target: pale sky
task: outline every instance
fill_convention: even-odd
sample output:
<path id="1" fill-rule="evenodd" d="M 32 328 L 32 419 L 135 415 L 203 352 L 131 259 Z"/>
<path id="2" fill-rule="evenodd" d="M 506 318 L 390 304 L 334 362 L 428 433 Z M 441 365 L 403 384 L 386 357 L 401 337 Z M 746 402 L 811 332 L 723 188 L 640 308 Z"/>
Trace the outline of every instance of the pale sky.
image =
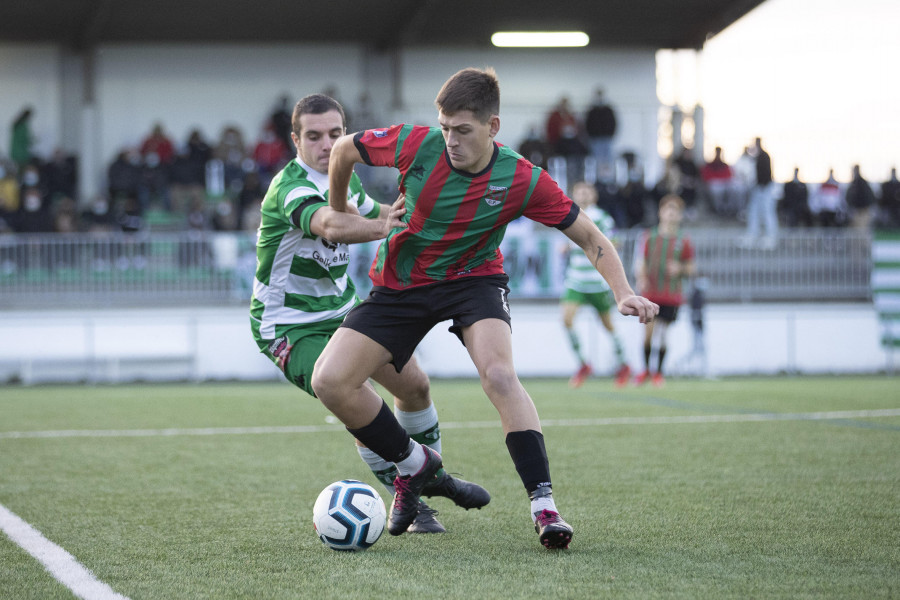
<path id="1" fill-rule="evenodd" d="M 708 42 L 700 54 L 678 53 L 674 70 L 678 82 L 660 86 L 660 99 L 673 98 L 685 105 L 698 97 L 705 110 L 705 155 L 711 159 L 713 146 L 722 145 L 726 161 L 731 162 L 758 135 L 772 158 L 777 180 L 789 180 L 796 165 L 804 181 L 821 182 L 832 167 L 838 180 L 849 181 L 851 165 L 859 163 L 864 177 L 876 183 L 887 179 L 892 165 L 900 168 L 900 0 L 768 0 Z"/>

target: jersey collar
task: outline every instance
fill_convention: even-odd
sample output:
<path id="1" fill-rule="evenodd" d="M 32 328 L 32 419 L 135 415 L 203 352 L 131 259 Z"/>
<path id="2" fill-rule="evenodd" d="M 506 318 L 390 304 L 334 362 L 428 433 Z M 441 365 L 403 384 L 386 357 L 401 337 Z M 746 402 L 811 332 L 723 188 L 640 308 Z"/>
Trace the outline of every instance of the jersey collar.
<path id="1" fill-rule="evenodd" d="M 451 170 L 461 176 L 473 179 L 481 176 L 491 171 L 497 159 L 499 152 L 499 145 L 495 142 L 493 142 L 493 151 L 491 159 L 486 167 L 480 173 L 472 173 L 456 169 L 452 164 L 449 158 L 449 155 L 446 149 L 443 154 L 444 159 Z"/>
<path id="2" fill-rule="evenodd" d="M 329 180 L 327 174 L 323 174 L 313 169 L 298 157 L 294 157 L 297 164 L 307 172 L 306 178 L 311 182 L 315 184 L 319 191 L 324 194 L 329 188 Z"/>

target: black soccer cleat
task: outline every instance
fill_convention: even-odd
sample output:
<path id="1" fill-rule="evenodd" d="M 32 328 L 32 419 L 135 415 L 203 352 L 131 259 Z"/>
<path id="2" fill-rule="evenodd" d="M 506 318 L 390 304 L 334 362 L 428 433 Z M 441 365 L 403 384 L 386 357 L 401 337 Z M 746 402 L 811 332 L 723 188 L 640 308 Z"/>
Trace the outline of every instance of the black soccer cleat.
<path id="1" fill-rule="evenodd" d="M 535 524 L 535 530 L 538 532 L 541 543 L 548 549 L 567 549 L 573 536 L 573 528 L 561 518 L 559 513 L 545 509 L 535 514 L 536 519 Z"/>
<path id="2" fill-rule="evenodd" d="M 428 497 L 439 496 L 450 499 L 457 505 L 467 510 L 473 508 L 480 508 L 488 504 L 491 498 L 487 490 L 477 484 L 453 477 L 445 471 L 443 475 L 428 482 L 423 490 L 422 494 Z"/>
<path id="3" fill-rule="evenodd" d="M 426 461 L 422 468 L 416 474 L 408 476 L 399 476 L 395 478 L 393 483 L 395 491 L 388 522 L 388 530 L 391 535 L 400 535 L 405 532 L 415 519 L 419 511 L 419 498 L 426 483 L 432 479 L 437 471 L 442 467 L 441 455 L 424 445 L 422 447 L 426 454 Z"/>
<path id="4" fill-rule="evenodd" d="M 436 519 L 437 511 L 431 508 L 426 504 L 420 500 L 418 504 L 418 513 L 412 523 L 407 529 L 407 533 L 413 533 L 417 534 L 426 533 L 443 533 L 447 531 L 442 524 Z"/>

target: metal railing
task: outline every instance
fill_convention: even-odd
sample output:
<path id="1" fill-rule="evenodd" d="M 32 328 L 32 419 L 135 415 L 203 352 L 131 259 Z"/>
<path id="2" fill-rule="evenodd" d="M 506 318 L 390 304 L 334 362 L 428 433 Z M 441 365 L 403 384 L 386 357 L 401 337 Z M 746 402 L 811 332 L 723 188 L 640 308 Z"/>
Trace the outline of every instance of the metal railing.
<path id="1" fill-rule="evenodd" d="M 246 304 L 251 294 L 255 263 L 255 234 L 233 232 L 146 233 L 0 235 L 0 309 L 152 306 L 193 304 L 214 306 Z M 708 283 L 707 300 L 712 302 L 871 301 L 871 234 L 849 230 L 811 230 L 783 231 L 773 249 L 747 248 L 741 243 L 742 230 L 733 229 L 700 229 L 688 232 L 697 250 L 697 267 Z M 510 230 L 502 247 L 515 299 L 555 299 L 561 294 L 564 265 L 558 251 L 565 238 L 552 229 Z M 350 271 L 362 295 L 370 289 L 367 274 L 377 243 L 356 245 L 352 249 Z M 631 230 L 620 236 L 622 258 L 630 277 L 637 232 Z"/>

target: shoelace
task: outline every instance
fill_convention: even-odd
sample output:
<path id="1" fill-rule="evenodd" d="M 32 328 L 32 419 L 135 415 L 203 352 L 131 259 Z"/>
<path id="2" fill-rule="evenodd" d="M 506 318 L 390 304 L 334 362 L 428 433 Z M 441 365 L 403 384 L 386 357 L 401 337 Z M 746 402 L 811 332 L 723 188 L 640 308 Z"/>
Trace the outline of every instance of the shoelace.
<path id="1" fill-rule="evenodd" d="M 550 510 L 544 509 L 536 516 L 536 520 L 541 526 L 545 526 L 552 523 L 556 522 L 559 518 L 559 514 Z"/>
<path id="2" fill-rule="evenodd" d="M 395 494 L 397 500 L 401 503 L 405 503 L 405 497 L 410 494 L 409 483 L 409 478 L 397 477 L 394 482 Z"/>

